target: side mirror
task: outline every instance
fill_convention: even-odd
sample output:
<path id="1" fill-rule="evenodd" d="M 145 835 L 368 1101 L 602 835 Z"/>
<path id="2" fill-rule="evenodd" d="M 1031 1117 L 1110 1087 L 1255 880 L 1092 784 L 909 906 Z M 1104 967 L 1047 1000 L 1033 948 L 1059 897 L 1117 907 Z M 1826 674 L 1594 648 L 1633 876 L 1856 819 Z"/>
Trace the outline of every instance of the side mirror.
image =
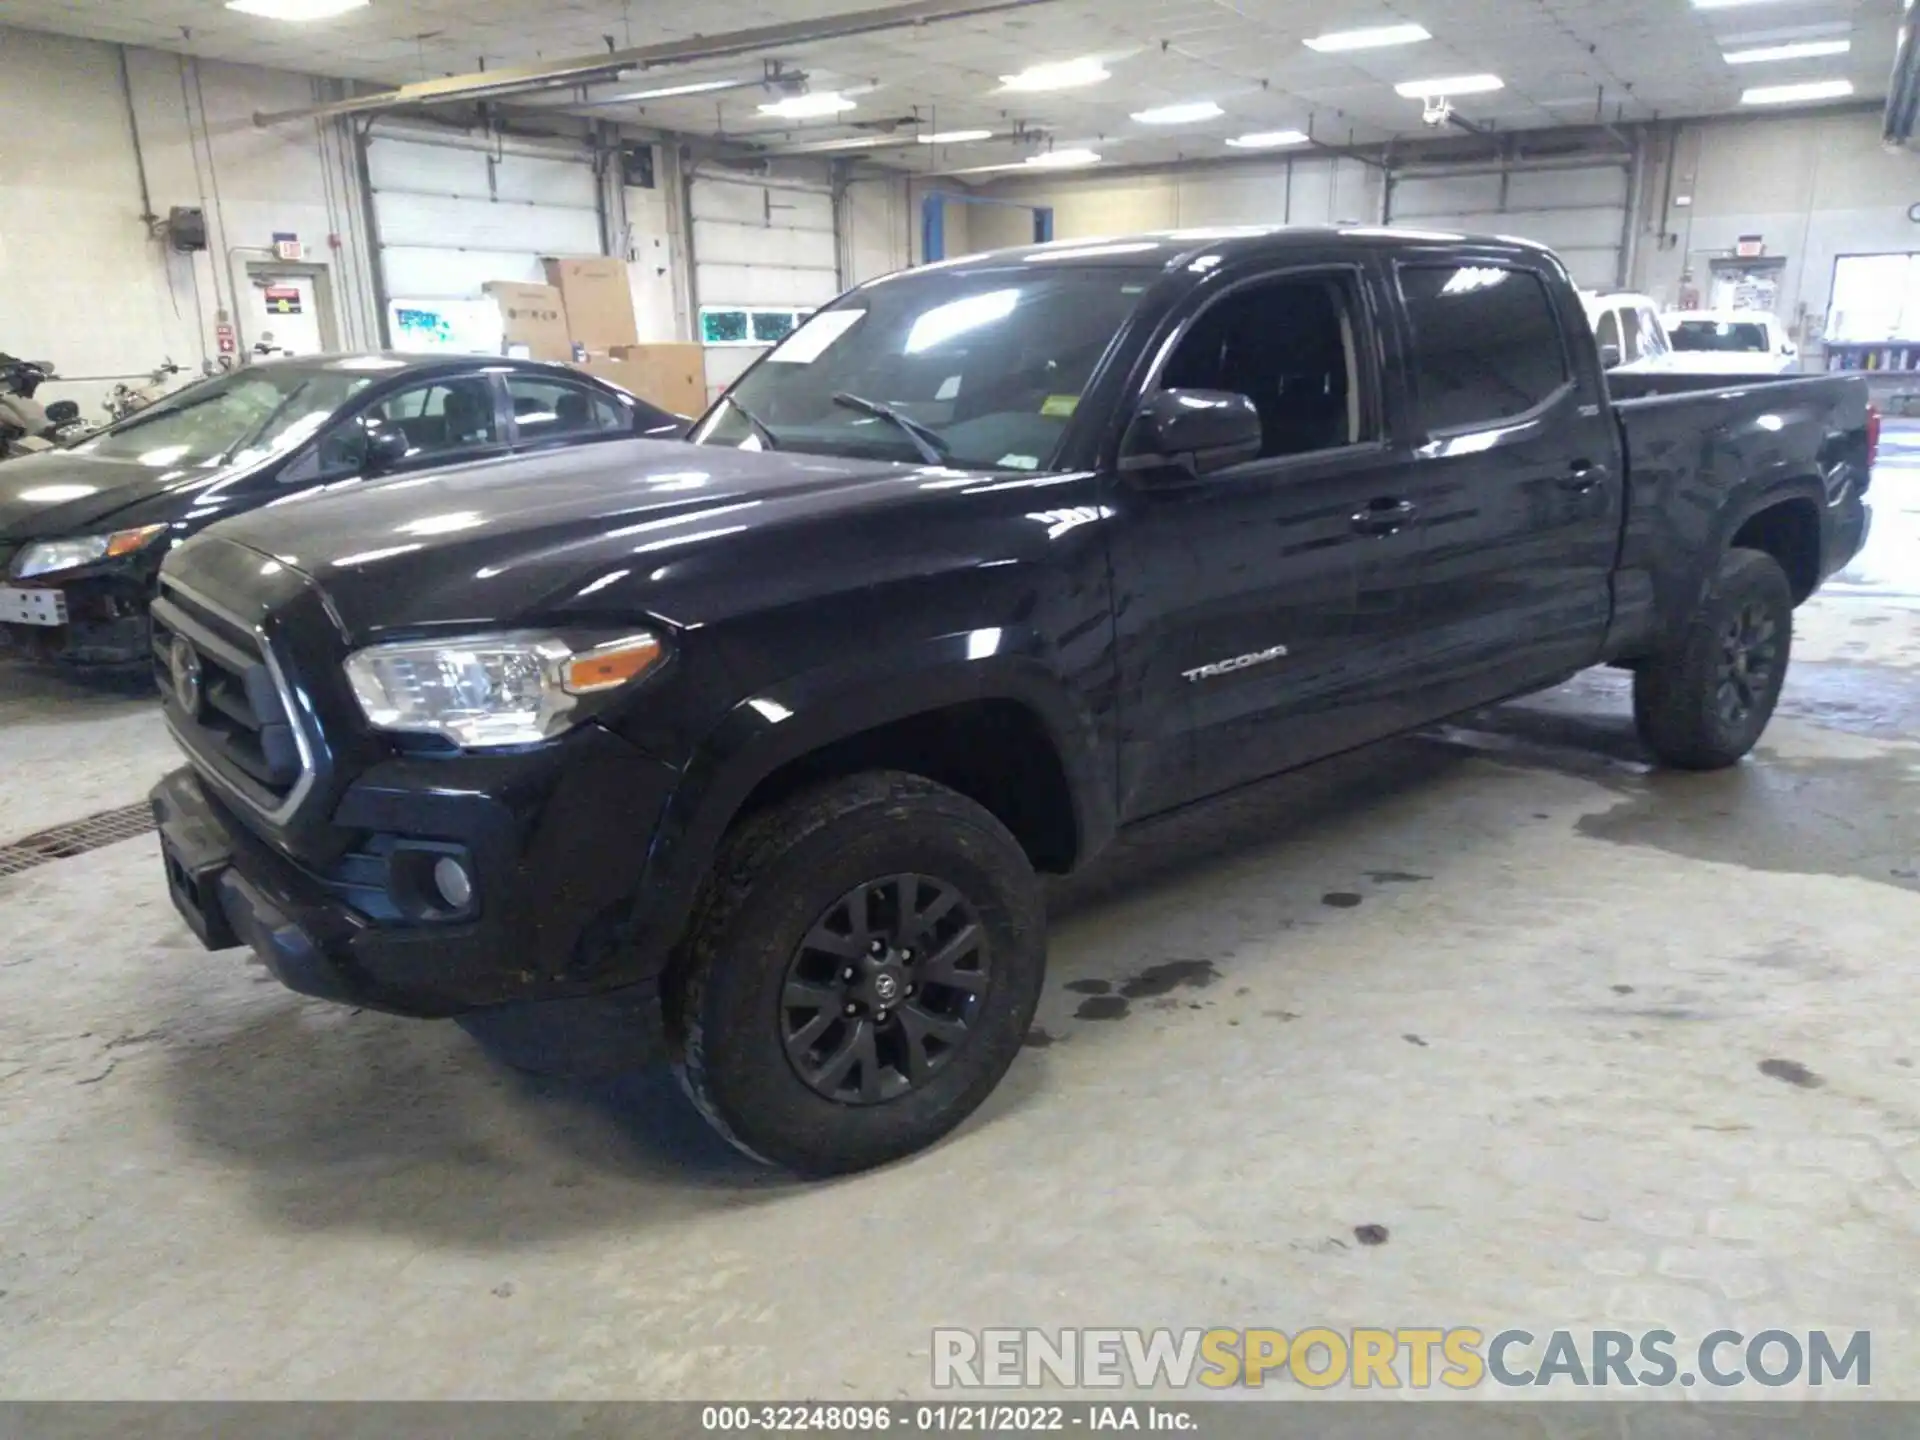
<path id="1" fill-rule="evenodd" d="M 374 475 L 390 470 L 408 458 L 413 448 L 405 433 L 397 427 L 376 422 L 362 422 L 366 440 L 366 449 L 362 467 L 365 474 Z"/>
<path id="2" fill-rule="evenodd" d="M 1599 346 L 1600 362 L 1603 369 L 1610 370 L 1619 366 L 1623 358 L 1621 348 L 1617 345 L 1609 344 Z"/>
<path id="3" fill-rule="evenodd" d="M 70 400 L 54 401 L 46 407 L 46 413 L 49 424 L 57 426 L 71 423 L 79 418 L 80 412 L 78 404 Z"/>
<path id="4" fill-rule="evenodd" d="M 1168 389 L 1149 395 L 1142 403 L 1125 440 L 1121 463 L 1122 470 L 1143 470 L 1174 464 L 1198 476 L 1259 457 L 1263 443 L 1263 427 L 1257 408 L 1247 396 L 1231 392 L 1191 389 Z"/>

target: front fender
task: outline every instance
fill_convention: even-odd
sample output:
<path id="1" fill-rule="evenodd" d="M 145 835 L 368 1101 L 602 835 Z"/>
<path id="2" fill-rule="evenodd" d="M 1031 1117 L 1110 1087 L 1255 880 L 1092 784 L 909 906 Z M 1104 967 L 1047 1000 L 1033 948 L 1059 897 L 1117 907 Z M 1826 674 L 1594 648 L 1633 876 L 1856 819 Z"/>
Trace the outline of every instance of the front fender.
<path id="1" fill-rule="evenodd" d="M 696 747 L 653 836 L 638 897 L 636 935 L 643 949 L 660 954 L 678 938 L 723 835 L 757 786 L 782 767 L 831 744 L 894 721 L 971 701 L 1004 700 L 1023 706 L 1037 719 L 1061 759 L 1074 809 L 1078 853 L 1085 855 L 1102 846 L 1113 833 L 1111 742 L 1070 677 L 1059 674 L 1041 637 L 1028 630 L 992 627 L 951 633 L 847 660 L 786 678 L 737 703 Z"/>

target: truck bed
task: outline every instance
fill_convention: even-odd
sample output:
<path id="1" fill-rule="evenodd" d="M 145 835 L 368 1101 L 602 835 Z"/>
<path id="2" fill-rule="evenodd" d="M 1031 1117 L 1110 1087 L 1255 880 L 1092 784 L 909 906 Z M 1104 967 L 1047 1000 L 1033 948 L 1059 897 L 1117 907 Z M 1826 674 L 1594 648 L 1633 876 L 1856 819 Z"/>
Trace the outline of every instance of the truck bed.
<path id="1" fill-rule="evenodd" d="M 1742 377 L 1667 375 L 1610 379 L 1626 468 L 1625 517 L 1609 649 L 1613 658 L 1631 657 L 1673 635 L 1696 605 L 1708 555 L 1738 540 L 1743 525 L 1795 526 L 1789 577 L 1800 601 L 1857 550 L 1864 539 L 1871 453 L 1868 393 L 1863 379 L 1849 375 Z"/>

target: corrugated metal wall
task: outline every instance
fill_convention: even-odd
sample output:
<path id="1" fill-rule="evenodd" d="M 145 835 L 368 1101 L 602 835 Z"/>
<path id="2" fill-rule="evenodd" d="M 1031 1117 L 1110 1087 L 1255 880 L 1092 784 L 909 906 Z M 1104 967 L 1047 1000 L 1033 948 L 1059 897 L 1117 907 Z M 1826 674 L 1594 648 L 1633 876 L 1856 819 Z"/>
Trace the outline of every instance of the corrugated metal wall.
<path id="1" fill-rule="evenodd" d="M 586 144 L 531 145 L 457 136 L 426 135 L 377 126 L 366 142 L 367 172 L 378 230 L 380 267 L 389 300 L 476 298 L 487 280 L 543 282 L 542 255 L 599 255 L 603 250 L 597 180 Z"/>
<path id="2" fill-rule="evenodd" d="M 689 183 L 695 294 L 700 310 L 729 307 L 786 307 L 809 311 L 833 299 L 840 292 L 839 247 L 831 188 L 787 180 L 769 180 L 696 170 Z M 765 345 L 708 346 L 705 359 L 709 395 L 717 395 L 765 351 Z"/>
<path id="3" fill-rule="evenodd" d="M 1536 165 L 1521 160 L 1495 168 L 1433 172 L 1410 169 L 1393 172 L 1387 186 L 1387 223 L 1415 228 L 1509 235 L 1541 242 L 1557 250 L 1581 286 L 1602 291 L 1617 289 L 1626 281 L 1625 254 L 1632 176 L 1629 157 Z"/>

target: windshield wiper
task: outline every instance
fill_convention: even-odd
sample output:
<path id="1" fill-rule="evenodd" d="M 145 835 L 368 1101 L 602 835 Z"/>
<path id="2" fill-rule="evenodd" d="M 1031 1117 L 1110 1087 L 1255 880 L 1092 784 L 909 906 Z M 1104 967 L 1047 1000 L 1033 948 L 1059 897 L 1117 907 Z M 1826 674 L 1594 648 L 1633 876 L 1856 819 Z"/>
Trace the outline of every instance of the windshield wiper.
<path id="1" fill-rule="evenodd" d="M 736 411 L 747 423 L 765 451 L 774 451 L 780 448 L 773 431 L 735 397 L 729 395 L 724 398 L 726 404 Z"/>
<path id="2" fill-rule="evenodd" d="M 944 464 L 951 452 L 946 440 L 932 429 L 910 418 L 894 407 L 882 402 L 844 392 L 837 392 L 831 396 L 832 402 L 843 407 L 860 411 L 891 422 L 907 435 L 923 459 L 930 464 Z"/>

